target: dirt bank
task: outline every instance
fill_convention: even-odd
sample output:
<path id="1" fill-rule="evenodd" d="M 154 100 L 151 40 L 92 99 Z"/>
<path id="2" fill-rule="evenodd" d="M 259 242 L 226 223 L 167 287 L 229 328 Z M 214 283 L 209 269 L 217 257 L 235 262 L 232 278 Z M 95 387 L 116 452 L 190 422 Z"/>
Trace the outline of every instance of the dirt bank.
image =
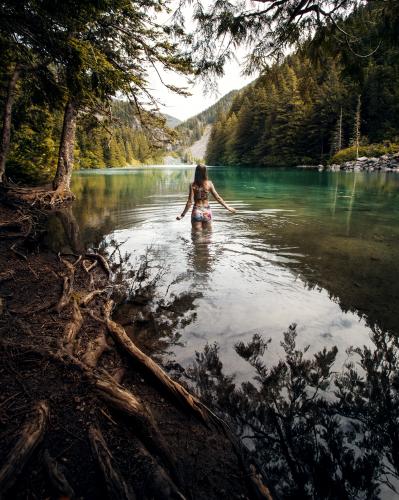
<path id="1" fill-rule="evenodd" d="M 120 285 L 116 286 L 112 279 L 112 271 L 103 257 L 96 254 L 57 255 L 44 249 L 35 232 L 37 222 L 43 215 L 0 205 L 0 497 L 6 499 L 81 498 L 85 499 L 180 498 L 204 499 L 221 498 L 267 498 L 268 494 L 247 458 L 225 425 L 180 385 L 173 381 L 140 347 L 140 322 L 123 321 L 123 308 L 119 310 L 118 319 L 127 326 L 126 330 L 112 319 L 114 300 L 121 300 Z"/>

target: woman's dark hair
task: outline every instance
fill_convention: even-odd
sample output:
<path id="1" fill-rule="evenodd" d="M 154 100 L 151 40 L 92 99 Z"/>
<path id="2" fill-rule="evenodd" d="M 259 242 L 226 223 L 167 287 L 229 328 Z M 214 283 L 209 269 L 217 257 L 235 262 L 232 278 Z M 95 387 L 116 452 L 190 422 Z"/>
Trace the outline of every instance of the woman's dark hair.
<path id="1" fill-rule="evenodd" d="M 208 180 L 208 177 L 207 170 L 206 166 L 202 164 L 198 164 L 196 167 L 194 178 L 194 184 L 200 187 L 204 184 L 204 181 Z"/>

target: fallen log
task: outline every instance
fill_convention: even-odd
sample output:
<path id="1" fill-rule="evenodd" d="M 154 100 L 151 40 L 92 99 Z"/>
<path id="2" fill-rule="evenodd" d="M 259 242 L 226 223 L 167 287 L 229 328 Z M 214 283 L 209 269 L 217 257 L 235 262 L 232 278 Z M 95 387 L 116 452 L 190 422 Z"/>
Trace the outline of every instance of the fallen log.
<path id="1" fill-rule="evenodd" d="M 92 451 L 95 456 L 102 473 L 104 481 L 105 481 L 109 498 L 113 500 L 135 500 L 136 496 L 131 488 L 122 476 L 117 466 L 114 458 L 105 441 L 99 428 L 95 427 L 90 427 L 89 431 L 89 435 Z"/>
<path id="2" fill-rule="evenodd" d="M 6 458 L 4 465 L 0 468 L 0 495 L 3 494 L 13 486 L 32 454 L 43 439 L 45 432 L 49 409 L 46 401 L 42 401 L 36 404 L 33 417 L 25 426 L 20 437 L 11 452 Z"/>

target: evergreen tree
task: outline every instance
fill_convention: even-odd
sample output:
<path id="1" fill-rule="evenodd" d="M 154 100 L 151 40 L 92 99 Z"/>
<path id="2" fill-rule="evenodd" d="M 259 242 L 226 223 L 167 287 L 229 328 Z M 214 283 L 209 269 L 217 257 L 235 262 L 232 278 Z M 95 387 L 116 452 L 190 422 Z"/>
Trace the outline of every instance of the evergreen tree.
<path id="1" fill-rule="evenodd" d="M 343 148 L 343 118 L 342 105 L 341 107 L 339 116 L 337 120 L 336 128 L 335 128 L 331 144 L 331 156 L 332 156 L 338 152 Z"/>
<path id="2" fill-rule="evenodd" d="M 360 135 L 361 113 L 361 97 L 359 94 L 357 97 L 356 105 L 356 109 L 354 117 L 354 122 L 353 135 L 351 143 L 356 149 L 356 157 L 360 156 L 359 155 Z"/>

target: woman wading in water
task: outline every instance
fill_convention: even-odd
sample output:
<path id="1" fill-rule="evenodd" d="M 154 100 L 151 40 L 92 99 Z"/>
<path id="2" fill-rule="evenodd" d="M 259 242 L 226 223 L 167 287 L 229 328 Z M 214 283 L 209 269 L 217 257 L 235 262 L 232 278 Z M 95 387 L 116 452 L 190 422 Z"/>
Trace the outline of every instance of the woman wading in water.
<path id="1" fill-rule="evenodd" d="M 212 182 L 208 178 L 206 165 L 198 164 L 195 171 L 194 182 L 190 184 L 188 200 L 184 209 L 181 215 L 176 217 L 178 221 L 183 218 L 193 204 L 194 204 L 191 216 L 191 220 L 193 229 L 200 229 L 209 227 L 212 219 L 212 213 L 209 204 L 209 194 L 210 192 L 218 203 L 219 203 L 229 211 L 235 213 L 235 209 L 227 205 L 225 202 L 217 192 Z"/>

